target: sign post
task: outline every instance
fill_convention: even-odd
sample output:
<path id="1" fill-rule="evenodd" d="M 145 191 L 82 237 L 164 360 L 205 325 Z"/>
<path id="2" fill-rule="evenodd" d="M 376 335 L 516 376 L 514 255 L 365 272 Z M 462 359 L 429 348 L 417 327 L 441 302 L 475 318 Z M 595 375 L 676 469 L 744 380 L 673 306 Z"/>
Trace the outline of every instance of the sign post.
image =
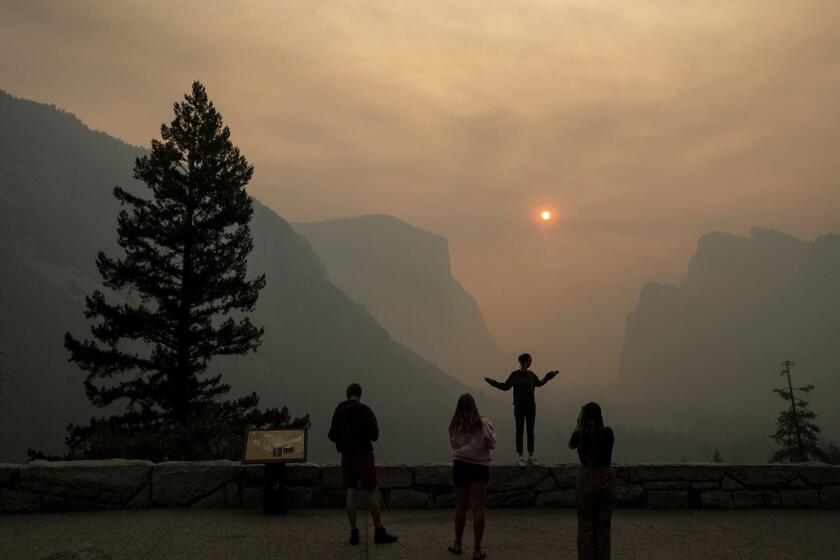
<path id="1" fill-rule="evenodd" d="M 264 489 L 263 512 L 268 513 L 283 513 L 285 509 L 285 495 L 286 463 L 306 462 L 308 449 L 308 429 L 294 429 L 254 430 L 248 432 L 246 436 L 245 448 L 242 462 L 246 464 L 264 464 Z"/>

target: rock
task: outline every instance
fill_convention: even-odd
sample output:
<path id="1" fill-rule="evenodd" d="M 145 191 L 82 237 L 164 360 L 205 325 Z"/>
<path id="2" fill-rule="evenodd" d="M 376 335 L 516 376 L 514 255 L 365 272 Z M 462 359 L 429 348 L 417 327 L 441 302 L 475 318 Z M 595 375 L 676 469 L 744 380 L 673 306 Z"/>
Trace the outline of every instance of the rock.
<path id="1" fill-rule="evenodd" d="M 256 487 L 263 488 L 265 479 L 264 472 L 264 465 L 256 464 L 251 464 L 247 465 L 244 465 L 238 479 L 241 488 Z"/>
<path id="2" fill-rule="evenodd" d="M 415 487 L 453 487 L 452 470 L 452 464 L 433 464 L 431 465 L 425 465 L 415 468 L 414 475 L 414 483 Z"/>
<path id="3" fill-rule="evenodd" d="M 719 490 L 709 490 L 701 493 L 700 497 L 702 508 L 724 508 L 728 509 L 734 507 L 731 493 L 729 491 Z"/>
<path id="4" fill-rule="evenodd" d="M 684 490 L 689 488 L 691 484 L 689 481 L 653 481 L 649 482 L 644 482 L 643 487 L 648 490 Z M 715 483 L 703 483 L 706 484 L 717 484 Z"/>
<path id="5" fill-rule="evenodd" d="M 343 480 L 340 465 L 332 464 L 329 464 L 322 466 L 321 470 L 323 478 L 323 486 L 326 488 L 343 488 Z"/>
<path id="6" fill-rule="evenodd" d="M 377 477 L 377 481 L 380 488 L 410 488 L 412 484 L 413 473 L 410 467 L 403 465 L 382 465 L 376 467 Z M 319 470 L 323 475 L 323 485 L 327 488 L 343 488 L 343 481 L 340 465 L 329 464 L 331 465 L 325 465 Z M 314 486 L 318 483 L 315 483 L 310 485 Z"/>
<path id="7" fill-rule="evenodd" d="M 239 507 L 240 503 L 239 492 L 239 485 L 235 482 L 229 482 L 206 496 L 193 503 L 191 507 L 198 508 L 216 508 Z"/>
<path id="8" fill-rule="evenodd" d="M 151 483 L 141 489 L 126 505 L 126 508 L 131 509 L 137 509 L 151 507 Z"/>
<path id="9" fill-rule="evenodd" d="M 431 507 L 432 503 L 433 495 L 430 493 L 407 489 L 391 489 L 389 499 L 389 507 L 396 509 L 422 509 Z"/>
<path id="10" fill-rule="evenodd" d="M 832 466 L 828 465 L 820 466 L 810 466 L 799 466 L 799 474 L 804 481 L 816 485 L 840 484 L 840 466 Z"/>
<path id="11" fill-rule="evenodd" d="M 836 509 L 840 507 L 840 486 L 825 486 L 820 488 L 819 492 L 821 505 L 824 508 Z"/>
<path id="12" fill-rule="evenodd" d="M 726 467 L 726 471 L 729 476 L 746 486 L 750 488 L 776 488 L 784 486 L 795 479 L 798 475 L 798 467 L 791 465 L 769 464 L 771 465 L 731 465 Z"/>
<path id="13" fill-rule="evenodd" d="M 59 552 L 50 554 L 41 560 L 110 560 L 114 557 L 101 549 L 96 547 L 85 547 L 80 550 Z"/>
<path id="14" fill-rule="evenodd" d="M 513 465 L 498 466 L 491 467 L 488 491 L 493 492 L 502 492 L 517 489 L 532 489 L 549 474 L 549 469 L 541 466 L 535 467 L 521 467 Z"/>
<path id="15" fill-rule="evenodd" d="M 666 481 L 711 482 L 719 482 L 723 477 L 725 473 L 723 465 L 703 464 L 672 464 L 668 465 L 650 465 L 624 466 L 622 470 L 622 477 L 635 483 L 641 482 Z"/>
<path id="16" fill-rule="evenodd" d="M 688 491 L 682 490 L 653 490 L 647 492 L 647 507 L 653 509 L 684 509 L 689 507 L 689 495 Z"/>
<path id="17" fill-rule="evenodd" d="M 732 493 L 734 506 L 737 508 L 750 508 L 773 507 L 779 507 L 781 503 L 778 491 L 768 490 L 737 490 Z"/>
<path id="18" fill-rule="evenodd" d="M 320 507 L 344 507 L 346 502 L 346 492 L 344 489 L 332 488 L 323 488 L 317 493 L 316 500 Z M 359 498 L 361 493 L 357 493 L 357 499 Z"/>
<path id="19" fill-rule="evenodd" d="M 575 488 L 577 478 L 580 468 L 579 466 L 571 465 L 564 465 L 560 466 L 551 467 L 551 473 L 555 481 L 557 489 L 568 489 Z"/>
<path id="20" fill-rule="evenodd" d="M 0 463 L 0 487 L 9 485 L 18 474 L 22 466 L 18 464 Z"/>
<path id="21" fill-rule="evenodd" d="M 616 505 L 620 507 L 637 507 L 644 506 L 645 502 L 644 498 L 645 494 L 644 488 L 638 484 L 634 484 L 622 479 L 618 479 L 616 485 Z"/>
<path id="22" fill-rule="evenodd" d="M 153 463 L 145 461 L 131 461 L 119 459 L 98 461 L 34 461 L 22 467 L 19 472 L 19 483 L 21 488 L 43 495 L 50 495 L 113 507 L 124 506 L 141 489 L 148 484 Z"/>
<path id="23" fill-rule="evenodd" d="M 735 480 L 730 477 L 726 476 L 721 482 L 721 488 L 725 490 L 737 490 L 745 488 L 742 484 Z"/>
<path id="24" fill-rule="evenodd" d="M 819 493 L 817 489 L 781 489 L 780 494 L 781 500 L 783 507 L 787 508 L 808 509 L 819 509 L 820 505 Z"/>
<path id="25" fill-rule="evenodd" d="M 534 489 L 538 492 L 548 492 L 554 490 L 556 486 L 555 480 L 551 474 L 548 474 Z"/>
<path id="26" fill-rule="evenodd" d="M 155 465 L 152 474 L 152 505 L 168 507 L 177 506 L 188 506 L 211 494 L 233 480 L 243 470 L 239 463 L 221 461 L 183 462 L 166 462 Z"/>
<path id="27" fill-rule="evenodd" d="M 242 507 L 247 508 L 262 508 L 264 501 L 264 493 L 262 487 L 249 487 L 241 489 L 241 499 Z"/>
<path id="28" fill-rule="evenodd" d="M 21 492 L 7 489 L 0 489 L 0 511 L 7 513 L 24 513 L 37 512 L 42 510 L 42 506 L 41 499 L 38 495 L 25 492 Z"/>
<path id="29" fill-rule="evenodd" d="M 576 507 L 576 490 L 571 489 L 569 490 L 560 490 L 548 492 L 545 492 L 537 494 L 535 504 L 538 507 L 554 507 L 569 508 Z"/>
<path id="30" fill-rule="evenodd" d="M 487 499 L 487 507 L 528 507 L 533 505 L 535 500 L 535 492 L 530 490 L 520 490 L 516 491 L 509 491 L 505 492 L 488 494 Z"/>
<path id="31" fill-rule="evenodd" d="M 243 466 L 230 461 L 148 463 L 144 461 L 111 460 L 62 462 L 37 461 L 25 466 L 0 464 L 0 512 L 59 511 L 111 508 L 176 507 L 262 507 L 264 473 L 262 465 Z M 682 508 L 747 508 L 774 507 L 797 508 L 840 507 L 840 484 L 831 483 L 840 468 L 821 465 L 676 465 L 616 465 L 616 503 L 617 507 Z M 488 507 L 574 507 L 578 465 L 526 467 L 504 465 L 491 467 L 487 501 Z M 431 464 L 412 468 L 406 465 L 381 465 L 377 470 L 383 502 L 394 508 L 454 507 L 451 465 Z M 323 507 L 343 507 L 345 498 L 339 465 L 289 464 L 286 470 L 286 502 L 288 508 Z M 357 498 L 360 509 L 366 507 L 368 493 L 360 491 Z"/>
<path id="32" fill-rule="evenodd" d="M 320 485 L 321 470 L 315 463 L 293 463 L 286 466 L 286 484 L 290 486 L 299 486 L 314 487 Z M 264 475 L 259 478 L 265 478 Z"/>
<path id="33" fill-rule="evenodd" d="M 411 468 L 405 465 L 385 465 L 377 468 L 377 475 L 378 483 L 380 488 L 411 488 L 413 480 L 413 473 Z"/>
<path id="34" fill-rule="evenodd" d="M 636 473 L 637 469 L 637 466 L 621 464 L 617 465 L 613 465 L 613 469 L 617 479 L 621 480 L 634 481 L 638 482 L 640 481 Z"/>

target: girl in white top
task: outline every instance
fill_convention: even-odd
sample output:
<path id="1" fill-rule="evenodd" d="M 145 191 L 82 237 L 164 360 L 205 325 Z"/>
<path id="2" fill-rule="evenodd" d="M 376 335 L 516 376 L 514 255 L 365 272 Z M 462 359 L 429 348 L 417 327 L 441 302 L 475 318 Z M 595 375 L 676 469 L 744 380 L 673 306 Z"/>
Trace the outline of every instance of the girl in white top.
<path id="1" fill-rule="evenodd" d="M 489 420 L 479 414 L 474 398 L 469 394 L 464 394 L 459 398 L 454 415 L 449 426 L 450 443 L 453 457 L 453 479 L 456 497 L 455 528 L 455 543 L 447 548 L 452 554 L 462 555 L 462 538 L 465 527 L 467 510 L 472 502 L 474 538 L 474 546 L 473 559 L 484 560 L 486 555 L 481 546 L 485 523 L 485 515 L 484 511 L 487 483 L 489 478 L 490 450 L 494 449 L 496 444 L 495 430 Z"/>

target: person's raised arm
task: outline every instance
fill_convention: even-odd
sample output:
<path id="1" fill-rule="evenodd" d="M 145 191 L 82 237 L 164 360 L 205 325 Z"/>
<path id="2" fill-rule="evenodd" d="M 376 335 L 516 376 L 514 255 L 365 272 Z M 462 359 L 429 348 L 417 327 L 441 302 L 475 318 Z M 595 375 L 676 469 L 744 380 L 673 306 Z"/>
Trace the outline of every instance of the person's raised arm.
<path id="1" fill-rule="evenodd" d="M 534 374 L 535 380 L 535 387 L 541 387 L 554 378 L 558 373 L 557 369 L 553 371 L 548 371 L 542 379 L 536 378 L 536 374 Z"/>
<path id="2" fill-rule="evenodd" d="M 579 447 L 580 441 L 580 435 L 582 420 L 582 410 L 578 417 L 576 427 L 574 431 L 571 436 L 568 444 L 570 449 L 575 449 Z"/>
<path id="3" fill-rule="evenodd" d="M 497 381 L 488 377 L 484 378 L 487 383 L 494 387 L 503 391 L 507 391 L 511 389 L 512 385 L 510 382 L 512 377 L 510 376 L 503 384 Z"/>
<path id="4" fill-rule="evenodd" d="M 570 449 L 577 449 L 579 445 L 580 441 L 580 432 L 576 429 L 572 434 L 569 441 L 568 445 Z"/>

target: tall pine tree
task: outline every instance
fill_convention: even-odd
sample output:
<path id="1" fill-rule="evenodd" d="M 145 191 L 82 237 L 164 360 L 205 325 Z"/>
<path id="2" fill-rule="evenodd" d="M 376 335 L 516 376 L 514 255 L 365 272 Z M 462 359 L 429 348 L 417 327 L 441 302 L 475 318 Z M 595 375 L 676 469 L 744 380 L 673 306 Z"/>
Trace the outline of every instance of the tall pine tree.
<path id="1" fill-rule="evenodd" d="M 86 371 L 85 390 L 94 406 L 120 410 L 108 418 L 93 418 L 88 426 L 69 426 L 67 442 L 73 457 L 132 456 L 193 459 L 238 455 L 245 425 L 286 425 L 290 421 L 286 409 L 258 411 L 256 393 L 231 401 L 219 400 L 231 390 L 218 374 L 210 374 L 207 367 L 215 356 L 245 354 L 258 348 L 263 330 L 253 325 L 245 314 L 253 310 L 265 277 L 247 278 L 247 258 L 253 246 L 249 223 L 254 209 L 245 188 L 254 170 L 230 139 L 230 133 L 200 83 L 195 82 L 183 102 L 174 104 L 175 120 L 161 126 L 161 140 L 152 140 L 150 154 L 135 161 L 134 177 L 147 185 L 150 196 L 136 196 L 116 186 L 113 193 L 123 207 L 118 216 L 118 241 L 125 255 L 117 259 L 100 252 L 96 263 L 104 285 L 114 293 L 108 296 L 98 290 L 86 298 L 86 317 L 93 320 L 91 340 L 78 340 L 67 332 L 64 340 L 72 361 Z"/>
<path id="2" fill-rule="evenodd" d="M 804 462 L 817 459 L 821 460 L 825 458 L 825 453 L 820 449 L 818 440 L 821 429 L 813 422 L 818 415 L 809 409 L 809 403 L 796 395 L 797 391 L 807 395 L 814 389 L 814 385 L 809 385 L 793 388 L 790 368 L 795 364 L 787 359 L 782 365 L 781 376 L 786 377 L 788 387 L 772 389 L 784 400 L 790 403 L 790 407 L 780 412 L 777 421 L 777 432 L 771 436 L 780 447 L 771 458 L 771 462 Z"/>

